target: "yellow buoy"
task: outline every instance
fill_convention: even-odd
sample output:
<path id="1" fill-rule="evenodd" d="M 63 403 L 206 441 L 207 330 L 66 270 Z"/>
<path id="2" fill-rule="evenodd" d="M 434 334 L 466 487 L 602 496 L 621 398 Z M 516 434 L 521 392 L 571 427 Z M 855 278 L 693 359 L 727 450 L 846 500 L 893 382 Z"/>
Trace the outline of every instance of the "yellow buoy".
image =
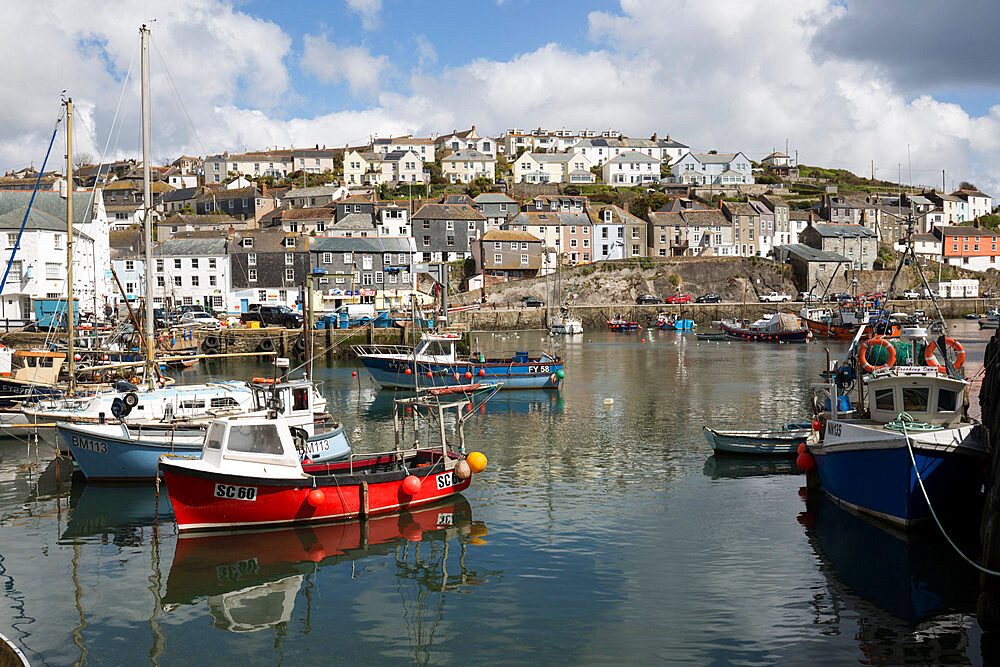
<path id="1" fill-rule="evenodd" d="M 473 473 L 479 473 L 487 467 L 487 457 L 479 452 L 473 452 L 466 456 L 466 462 Z"/>

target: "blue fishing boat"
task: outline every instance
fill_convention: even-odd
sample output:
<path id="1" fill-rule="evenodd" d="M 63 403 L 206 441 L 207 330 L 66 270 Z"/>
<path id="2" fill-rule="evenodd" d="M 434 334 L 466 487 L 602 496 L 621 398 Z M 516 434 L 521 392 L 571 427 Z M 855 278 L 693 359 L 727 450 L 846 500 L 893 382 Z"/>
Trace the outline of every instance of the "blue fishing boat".
<path id="1" fill-rule="evenodd" d="M 979 495 L 984 477 L 987 452 L 983 428 L 964 417 L 968 381 L 958 376 L 964 361 L 964 351 L 958 342 L 944 336 L 942 343 L 956 353 L 955 363 L 940 364 L 933 354 L 939 342 L 927 340 L 925 328 L 904 328 L 902 339 L 910 345 L 900 347 L 901 358 L 897 361 L 895 348 L 877 337 L 868 341 L 858 350 L 857 361 L 868 374 L 862 378 L 865 408 L 859 418 L 844 418 L 835 410 L 824 414 L 825 424 L 821 441 L 807 446 L 813 460 L 801 461 L 807 469 L 815 465 L 822 490 L 842 506 L 907 528 L 931 516 L 925 493 L 939 515 L 971 506 Z"/>
<path id="2" fill-rule="evenodd" d="M 205 431 L 203 426 L 193 428 L 182 422 L 171 428 L 162 425 L 132 426 L 125 424 L 77 424 L 61 423 L 55 428 L 61 444 L 71 452 L 75 462 L 88 480 L 117 481 L 155 479 L 160 456 L 167 453 L 196 458 L 200 457 Z M 337 460 L 350 454 L 351 448 L 340 424 L 328 419 L 317 420 L 313 400 L 313 384 L 305 380 L 289 380 L 271 384 L 256 383 L 255 398 L 258 414 L 269 408 L 275 408 L 289 423 L 302 459 L 316 463 Z"/>
<path id="3" fill-rule="evenodd" d="M 697 326 L 693 319 L 680 318 L 676 315 L 668 315 L 661 313 L 658 317 L 656 325 L 662 330 L 687 331 L 692 330 Z"/>
<path id="4" fill-rule="evenodd" d="M 509 356 L 492 356 L 478 352 L 461 356 L 456 350 L 459 334 L 441 334 L 425 334 L 415 349 L 405 346 L 354 346 L 354 351 L 373 379 L 383 388 L 419 389 L 467 385 L 471 382 L 482 383 L 500 383 L 503 389 L 525 389 L 558 388 L 565 375 L 562 358 L 550 354 L 519 351 Z"/>

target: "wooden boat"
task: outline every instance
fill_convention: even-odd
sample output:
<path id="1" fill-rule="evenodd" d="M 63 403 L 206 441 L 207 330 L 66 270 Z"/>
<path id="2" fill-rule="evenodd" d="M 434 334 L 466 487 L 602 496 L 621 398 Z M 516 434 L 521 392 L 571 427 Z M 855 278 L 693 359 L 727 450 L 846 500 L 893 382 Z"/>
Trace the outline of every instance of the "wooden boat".
<path id="1" fill-rule="evenodd" d="M 0 633 L 0 666 L 5 667 L 28 667 L 29 663 L 23 652 L 8 638 L 4 635 Z"/>
<path id="2" fill-rule="evenodd" d="M 607 321 L 610 330 L 616 332 L 629 332 L 638 331 L 640 325 L 636 322 L 632 321 L 617 316 Z"/>
<path id="3" fill-rule="evenodd" d="M 425 334 L 415 349 L 407 346 L 377 345 L 368 346 L 356 345 L 353 350 L 374 380 L 384 388 L 416 389 L 422 387 L 460 386 L 474 380 L 487 383 L 499 382 L 503 389 L 558 388 L 565 376 L 562 357 L 542 352 L 517 351 L 513 355 L 489 356 L 483 353 L 464 355 L 457 352 L 456 345 L 462 338 L 457 334 L 444 333 L 440 334 Z"/>
<path id="4" fill-rule="evenodd" d="M 87 479 L 107 481 L 132 481 L 156 478 L 159 456 L 166 453 L 196 458 L 201 454 L 206 432 L 206 421 L 183 420 L 176 423 L 144 424 L 129 426 L 125 424 L 57 424 L 56 431 L 62 446 L 68 450 Z M 314 404 L 315 389 L 311 381 L 298 379 L 266 384 L 252 383 L 253 404 L 238 413 L 262 414 L 269 407 L 284 418 L 301 446 L 300 458 L 317 462 L 342 459 L 352 451 L 341 425 L 325 415 L 325 399 L 320 408 Z"/>
<path id="5" fill-rule="evenodd" d="M 729 339 L 771 342 L 804 342 L 812 336 L 809 329 L 801 325 L 799 318 L 790 313 L 777 313 L 768 317 L 766 316 L 754 322 L 748 320 L 736 321 L 724 321 L 719 324 L 720 328 Z"/>
<path id="6" fill-rule="evenodd" d="M 465 457 L 463 422 L 475 412 L 465 411 L 470 399 L 462 389 L 440 388 L 435 396 L 429 393 L 395 400 L 393 412 L 397 447 L 387 452 L 351 456 L 344 462 L 302 465 L 288 422 L 278 415 L 231 417 L 213 421 L 208 430 L 201 460 L 186 460 L 164 455 L 160 462 L 179 531 L 267 527 L 288 524 L 352 519 L 397 512 L 447 498 L 469 487 L 472 474 L 480 472 L 486 467 L 486 457 L 476 452 Z M 415 423 L 444 424 L 446 411 L 453 410 L 459 452 L 450 450 L 442 428 L 439 447 L 420 447 L 415 427 L 410 446 L 404 447 L 406 423 L 411 419 L 401 417 L 400 410 L 409 408 Z M 444 402 L 442 396 L 460 393 L 461 399 Z"/>
<path id="7" fill-rule="evenodd" d="M 799 445 L 817 440 L 817 432 L 812 428 L 812 424 L 790 423 L 779 429 L 755 430 L 715 430 L 707 426 L 703 427 L 703 433 L 708 443 L 716 453 L 727 453 L 793 457 L 797 455 Z"/>
<path id="8" fill-rule="evenodd" d="M 882 311 L 866 309 L 862 306 L 845 304 L 832 310 L 821 308 L 803 308 L 800 314 L 803 321 L 814 337 L 848 341 L 852 340 L 863 325 L 868 325 L 868 335 L 877 335 L 898 336 L 900 332 L 898 325 L 884 317 Z"/>
<path id="9" fill-rule="evenodd" d="M 847 418 L 835 412 L 829 415 L 820 441 L 807 445 L 812 459 L 806 461 L 807 468 L 815 465 L 823 492 L 845 507 L 907 528 L 932 516 L 923 492 L 925 488 L 939 516 L 950 510 L 962 512 L 973 506 L 982 484 L 988 455 L 983 428 L 964 417 L 969 381 L 957 376 L 966 356 L 960 344 L 947 337 L 944 342 L 957 354 L 954 364 L 941 364 L 934 355 L 937 342 L 927 338 L 925 329 L 915 327 L 903 330 L 903 339 L 910 343 L 905 352 L 907 358 L 897 360 L 894 348 L 883 363 L 875 366 L 866 357 L 867 345 L 862 345 L 856 356 L 866 374 L 861 378 L 864 397 L 862 418 Z M 884 339 L 871 339 L 870 346 L 893 349 Z"/>

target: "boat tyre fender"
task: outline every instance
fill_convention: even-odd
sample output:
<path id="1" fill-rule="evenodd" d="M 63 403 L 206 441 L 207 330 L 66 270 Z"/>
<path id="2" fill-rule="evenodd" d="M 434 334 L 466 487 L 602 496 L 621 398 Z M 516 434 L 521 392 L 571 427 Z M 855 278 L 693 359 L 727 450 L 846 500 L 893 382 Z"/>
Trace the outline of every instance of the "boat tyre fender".
<path id="1" fill-rule="evenodd" d="M 123 403 L 125 407 L 129 411 L 137 405 L 139 401 L 137 394 L 133 392 L 130 392 L 125 395 L 123 399 Z"/>
<path id="2" fill-rule="evenodd" d="M 214 335 L 207 335 L 202 343 L 202 350 L 206 353 L 213 353 L 218 351 L 220 342 L 218 336 Z"/>
<path id="3" fill-rule="evenodd" d="M 275 346 L 274 341 L 270 338 L 262 338 L 258 344 L 256 349 L 260 352 L 272 352 L 275 350 Z"/>
<path id="4" fill-rule="evenodd" d="M 946 347 L 950 347 L 956 354 L 956 358 L 952 365 L 956 371 L 963 368 L 966 357 L 964 349 L 961 343 L 954 339 L 949 337 L 944 337 Z M 934 354 L 937 346 L 937 340 L 931 340 L 925 349 L 924 354 L 924 360 L 927 365 L 932 366 L 936 366 L 939 372 L 943 373 L 947 373 L 947 369 L 945 364 L 939 363 Z"/>
<path id="5" fill-rule="evenodd" d="M 299 336 L 295 341 L 293 345 L 293 350 L 298 354 L 304 354 L 306 345 L 305 346 L 305 341 L 303 336 Z"/>
<path id="6" fill-rule="evenodd" d="M 883 368 L 892 367 L 896 361 L 896 351 L 889 341 L 884 338 L 876 336 L 862 342 L 859 347 L 858 356 L 859 361 L 865 372 L 870 373 Z M 867 359 L 867 353 L 869 348 L 882 347 L 887 351 L 888 357 L 886 362 L 878 366 L 871 364 Z"/>

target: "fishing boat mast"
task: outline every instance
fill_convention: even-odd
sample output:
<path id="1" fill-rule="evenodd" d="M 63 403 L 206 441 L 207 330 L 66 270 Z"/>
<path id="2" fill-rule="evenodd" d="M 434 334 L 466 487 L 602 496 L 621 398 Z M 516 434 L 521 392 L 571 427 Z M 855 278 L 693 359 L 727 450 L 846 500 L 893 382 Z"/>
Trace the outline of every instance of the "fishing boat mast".
<path id="1" fill-rule="evenodd" d="M 66 176 L 66 206 L 67 246 L 67 332 L 68 346 L 67 353 L 69 380 L 70 384 L 69 391 L 70 395 L 74 395 L 76 390 L 74 335 L 75 337 L 73 274 L 73 255 L 74 241 L 73 218 L 73 148 L 72 144 L 73 134 L 72 120 L 73 106 L 72 99 L 68 97 L 65 101 L 67 122 L 66 129 L 66 157 L 67 161 Z"/>
<path id="2" fill-rule="evenodd" d="M 141 42 L 141 95 L 143 182 L 143 225 L 145 281 L 145 345 L 146 379 L 150 390 L 155 389 L 154 346 L 154 336 L 153 327 L 154 323 L 152 290 L 154 283 L 152 267 L 152 223 L 150 213 L 151 206 L 150 139 L 150 127 L 149 75 L 148 44 L 149 30 L 144 23 L 140 28 Z"/>

